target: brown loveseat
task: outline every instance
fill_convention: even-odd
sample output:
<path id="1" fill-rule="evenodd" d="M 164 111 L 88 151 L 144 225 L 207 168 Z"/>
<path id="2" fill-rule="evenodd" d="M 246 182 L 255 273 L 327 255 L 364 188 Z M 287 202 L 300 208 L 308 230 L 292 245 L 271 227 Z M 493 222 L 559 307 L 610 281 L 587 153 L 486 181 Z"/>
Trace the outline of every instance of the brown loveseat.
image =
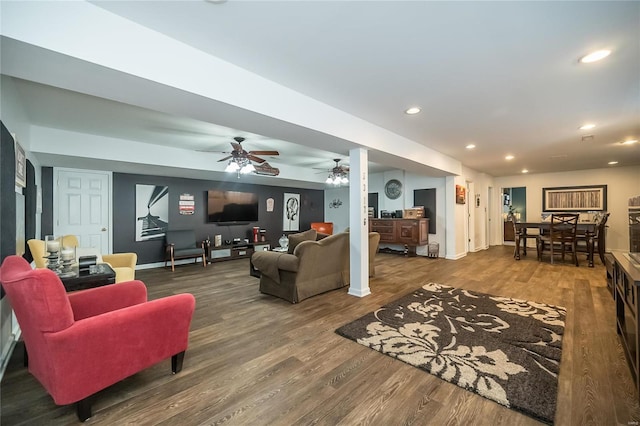
<path id="1" fill-rule="evenodd" d="M 298 234 L 290 235 L 289 242 L 290 253 L 268 252 L 257 252 L 252 255 L 252 264 L 261 272 L 260 287 L 260 292 L 282 298 L 292 303 L 296 303 L 312 296 L 346 286 L 349 281 L 349 233 L 338 233 L 315 241 L 317 234 L 315 230 L 311 230 Z M 373 251 L 374 257 L 377 250 L 377 242 Z M 378 242 L 380 236 L 375 232 Z M 370 256 L 370 264 L 374 259 Z"/>

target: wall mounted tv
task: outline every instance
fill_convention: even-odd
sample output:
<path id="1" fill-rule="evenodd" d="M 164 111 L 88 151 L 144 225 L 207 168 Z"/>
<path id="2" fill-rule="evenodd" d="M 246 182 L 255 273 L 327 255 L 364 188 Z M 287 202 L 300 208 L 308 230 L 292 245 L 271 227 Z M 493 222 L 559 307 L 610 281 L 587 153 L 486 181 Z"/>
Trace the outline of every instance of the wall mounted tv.
<path id="1" fill-rule="evenodd" d="M 208 200 L 207 221 L 213 223 L 238 224 L 258 221 L 258 196 L 254 193 L 232 191 L 208 190 Z"/>

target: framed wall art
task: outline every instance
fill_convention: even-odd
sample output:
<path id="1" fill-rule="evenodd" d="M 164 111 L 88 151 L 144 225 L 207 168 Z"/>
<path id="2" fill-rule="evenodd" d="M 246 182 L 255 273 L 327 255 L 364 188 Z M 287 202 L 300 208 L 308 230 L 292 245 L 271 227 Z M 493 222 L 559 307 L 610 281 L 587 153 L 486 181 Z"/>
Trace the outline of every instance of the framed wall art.
<path id="1" fill-rule="evenodd" d="M 164 237 L 168 227 L 169 208 L 168 207 L 168 186 L 136 184 L 136 241 L 146 241 Z"/>
<path id="2" fill-rule="evenodd" d="M 300 199 L 300 194 L 288 193 L 284 193 L 283 224 L 283 231 L 298 231 L 299 229 Z"/>
<path id="3" fill-rule="evenodd" d="M 465 204 L 466 202 L 466 189 L 465 187 L 460 185 L 456 185 L 456 203 L 459 204 Z"/>
<path id="4" fill-rule="evenodd" d="M 542 203 L 544 212 L 573 212 L 596 211 L 607 211 L 607 185 L 593 185 L 591 186 L 557 187 L 551 188 L 542 188 Z"/>
<path id="5" fill-rule="evenodd" d="M 14 134 L 11 135 L 14 137 L 15 145 L 15 182 L 17 186 L 22 187 L 26 187 L 26 158 L 25 151 L 18 142 Z"/>

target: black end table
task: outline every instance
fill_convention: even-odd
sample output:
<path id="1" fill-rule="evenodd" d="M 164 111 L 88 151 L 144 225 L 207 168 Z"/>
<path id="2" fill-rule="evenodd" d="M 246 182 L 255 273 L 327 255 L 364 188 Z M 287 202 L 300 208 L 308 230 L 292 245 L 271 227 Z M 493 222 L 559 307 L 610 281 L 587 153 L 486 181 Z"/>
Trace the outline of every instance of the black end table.
<path id="1" fill-rule="evenodd" d="M 60 277 L 63 284 L 67 292 L 87 289 L 115 283 L 115 271 L 107 264 L 102 263 L 95 265 L 95 273 L 91 273 L 87 271 L 80 272 L 77 267 L 74 269 L 75 275 Z"/>

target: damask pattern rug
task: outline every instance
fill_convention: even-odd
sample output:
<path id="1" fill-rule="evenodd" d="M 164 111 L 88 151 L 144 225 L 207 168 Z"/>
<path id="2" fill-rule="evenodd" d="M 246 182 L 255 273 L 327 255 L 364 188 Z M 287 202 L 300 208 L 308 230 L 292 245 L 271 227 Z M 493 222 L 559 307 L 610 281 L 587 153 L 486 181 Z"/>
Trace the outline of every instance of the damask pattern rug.
<path id="1" fill-rule="evenodd" d="M 566 311 L 563 307 L 478 293 L 433 283 L 429 283 L 412 293 L 336 330 L 338 334 L 424 370 L 436 376 L 512 409 L 519 411 L 549 424 L 553 423 L 556 407 L 558 379 Z"/>

